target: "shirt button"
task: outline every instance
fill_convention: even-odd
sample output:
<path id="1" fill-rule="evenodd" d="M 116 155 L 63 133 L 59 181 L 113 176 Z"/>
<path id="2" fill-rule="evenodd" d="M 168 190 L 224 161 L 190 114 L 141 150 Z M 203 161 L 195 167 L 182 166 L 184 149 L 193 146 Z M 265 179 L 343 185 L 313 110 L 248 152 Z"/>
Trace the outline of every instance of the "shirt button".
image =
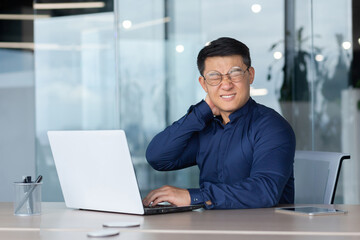
<path id="1" fill-rule="evenodd" d="M 198 201 L 197 197 L 196 199 L 195 197 L 194 201 Z"/>

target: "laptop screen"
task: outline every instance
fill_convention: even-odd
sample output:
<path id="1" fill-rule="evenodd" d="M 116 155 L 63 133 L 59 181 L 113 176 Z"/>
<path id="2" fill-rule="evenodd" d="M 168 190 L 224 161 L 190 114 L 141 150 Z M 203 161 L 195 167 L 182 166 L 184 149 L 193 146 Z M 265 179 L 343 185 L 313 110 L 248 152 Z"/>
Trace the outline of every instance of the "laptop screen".
<path id="1" fill-rule="evenodd" d="M 48 131 L 49 140 L 66 205 L 68 207 L 73 208 L 94 210 L 138 214 L 143 214 L 144 212 L 137 182 L 124 130 L 107 130 L 103 131 Z"/>

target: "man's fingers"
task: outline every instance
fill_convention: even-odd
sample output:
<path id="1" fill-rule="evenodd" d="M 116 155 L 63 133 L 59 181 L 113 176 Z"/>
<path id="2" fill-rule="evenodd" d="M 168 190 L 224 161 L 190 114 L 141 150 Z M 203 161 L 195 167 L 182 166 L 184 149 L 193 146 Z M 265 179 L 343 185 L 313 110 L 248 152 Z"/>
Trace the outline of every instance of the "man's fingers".
<path id="1" fill-rule="evenodd" d="M 144 198 L 143 203 L 147 207 L 151 202 L 153 206 L 158 204 L 158 203 L 166 201 L 170 203 L 178 206 L 182 206 L 189 205 L 191 202 L 190 195 L 188 191 L 189 190 L 174 187 L 170 186 L 164 186 L 160 188 L 152 191 Z"/>
<path id="2" fill-rule="evenodd" d="M 213 115 L 217 115 L 216 116 L 220 115 L 220 111 L 219 111 L 218 107 L 215 106 L 211 100 L 208 94 L 207 94 L 205 98 L 205 101 L 209 106 L 212 111 Z"/>
<path id="3" fill-rule="evenodd" d="M 143 203 L 146 207 L 147 206 L 151 203 L 153 202 L 153 205 L 157 205 L 155 204 L 154 204 L 156 199 L 160 197 L 161 196 L 166 195 L 166 186 L 164 187 L 162 187 L 158 189 L 152 191 L 144 198 Z"/>
<path id="4" fill-rule="evenodd" d="M 155 206 L 160 203 L 162 202 L 166 202 L 164 201 L 171 203 L 171 204 L 173 203 L 169 200 L 168 196 L 164 195 L 165 196 L 161 196 L 155 199 L 152 205 Z"/>

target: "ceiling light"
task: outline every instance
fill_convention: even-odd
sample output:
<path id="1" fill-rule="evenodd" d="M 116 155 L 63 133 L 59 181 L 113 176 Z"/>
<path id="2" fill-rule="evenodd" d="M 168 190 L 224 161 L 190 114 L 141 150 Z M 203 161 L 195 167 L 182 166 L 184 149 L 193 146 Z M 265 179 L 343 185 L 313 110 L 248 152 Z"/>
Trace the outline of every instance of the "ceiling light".
<path id="1" fill-rule="evenodd" d="M 129 21 L 130 22 L 125 24 L 127 24 L 131 23 L 131 30 L 135 30 L 143 28 L 150 27 L 162 24 L 164 24 L 171 21 L 171 19 L 170 17 L 166 17 L 164 18 L 156 19 L 149 21 L 141 22 L 136 24 L 132 24 L 131 21 L 127 20 L 126 20 L 122 23 L 121 23 L 125 29 L 125 26 L 123 25 L 125 21 Z M 129 27 L 128 29 L 130 29 Z"/>
<path id="2" fill-rule="evenodd" d="M 251 7 L 252 12 L 257 13 L 259 13 L 260 12 L 262 8 L 260 4 L 253 4 Z"/>
<path id="3" fill-rule="evenodd" d="M 184 50 L 184 46 L 182 45 L 177 45 L 176 47 L 176 51 L 180 53 L 182 53 Z"/>
<path id="4" fill-rule="evenodd" d="M 132 24 L 133 23 L 129 20 L 125 20 L 122 22 L 122 26 L 126 29 L 127 29 L 131 28 Z"/>
<path id="5" fill-rule="evenodd" d="M 41 14 L 37 15 L 31 14 L 0 14 L 0 19 L 3 20 L 32 20 L 40 18 L 50 18 L 50 15 L 45 15 Z"/>
<path id="6" fill-rule="evenodd" d="M 19 49 L 28 49 L 33 50 L 34 48 L 34 43 L 30 42 L 0 42 L 0 48 L 4 48 Z"/>
<path id="7" fill-rule="evenodd" d="M 268 94 L 268 90 L 266 88 L 262 88 L 258 89 L 251 87 L 250 90 L 250 95 L 253 96 L 264 96 Z"/>
<path id="8" fill-rule="evenodd" d="M 278 60 L 282 58 L 283 54 L 281 52 L 277 51 L 278 52 L 274 52 L 273 57 Z"/>
<path id="9" fill-rule="evenodd" d="M 105 3 L 103 2 L 79 2 L 75 3 L 34 3 L 33 6 L 34 9 L 41 10 L 61 9 L 77 9 L 96 8 L 103 8 L 105 7 Z"/>
<path id="10" fill-rule="evenodd" d="M 351 43 L 347 41 L 346 41 L 342 43 L 342 47 L 346 50 L 350 49 L 351 47 Z"/>
<path id="11" fill-rule="evenodd" d="M 315 56 L 315 60 L 319 62 L 320 62 L 324 60 L 324 56 L 320 54 L 318 54 Z"/>

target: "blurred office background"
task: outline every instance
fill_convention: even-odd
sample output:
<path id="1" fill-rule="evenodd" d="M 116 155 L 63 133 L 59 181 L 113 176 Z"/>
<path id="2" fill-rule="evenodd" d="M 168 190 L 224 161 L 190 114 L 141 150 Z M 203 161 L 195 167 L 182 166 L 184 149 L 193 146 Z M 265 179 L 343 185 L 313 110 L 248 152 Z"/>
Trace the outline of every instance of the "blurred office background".
<path id="1" fill-rule="evenodd" d="M 102 1 L 56 0 L 2 0 L 0 6 L 0 201 L 13 201 L 12 183 L 21 179 L 25 175 L 44 175 L 43 201 L 63 201 L 62 195 L 46 133 L 49 130 L 81 130 L 122 129 L 126 131 L 140 187 L 143 195 L 152 189 L 168 184 L 186 188 L 198 186 L 198 168 L 194 167 L 174 172 L 156 172 L 149 167 L 144 157 L 147 145 L 154 135 L 185 114 L 189 106 L 201 100 L 205 95 L 198 82 L 199 74 L 196 67 L 196 58 L 199 51 L 206 43 L 219 37 L 228 36 L 242 41 L 249 46 L 256 74 L 251 94 L 256 101 L 273 108 L 285 117 L 295 129 L 298 150 L 309 150 L 347 152 L 351 154 L 351 160 L 344 162 L 335 203 L 360 203 L 360 62 L 360 0 L 231 0 L 106 0 Z"/>

